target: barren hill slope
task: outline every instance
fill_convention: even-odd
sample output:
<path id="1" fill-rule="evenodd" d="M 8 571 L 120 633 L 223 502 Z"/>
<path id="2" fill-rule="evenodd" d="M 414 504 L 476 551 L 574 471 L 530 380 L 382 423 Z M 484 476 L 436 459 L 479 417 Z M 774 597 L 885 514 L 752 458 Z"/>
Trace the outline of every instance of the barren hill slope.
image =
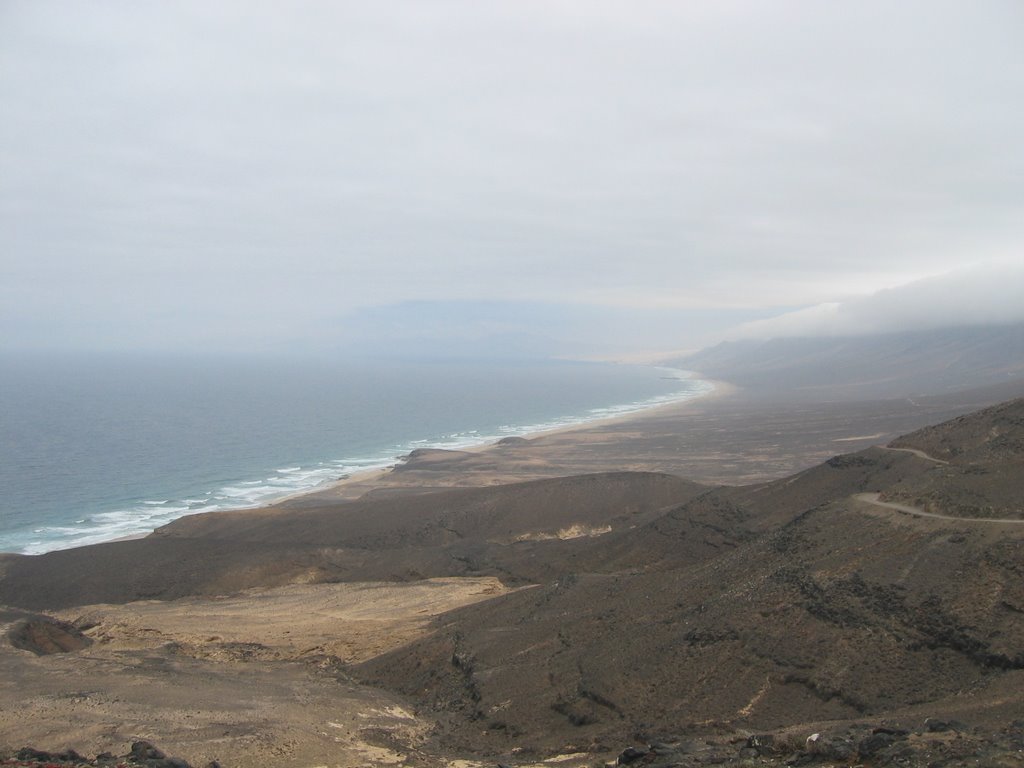
<path id="1" fill-rule="evenodd" d="M 1024 460 L 1024 398 L 1018 398 L 932 426 L 929 426 L 898 438 L 890 444 L 894 447 L 916 448 L 937 459 L 962 463 L 989 463 L 1006 459 Z"/>
<path id="2" fill-rule="evenodd" d="M 1020 497 L 1024 475 L 1019 448 L 1024 401 L 1014 401 L 903 436 L 891 444 L 840 455 L 788 477 L 755 485 L 710 488 L 654 472 L 601 473 L 500 486 L 366 497 L 354 502 L 307 500 L 270 509 L 187 517 L 144 539 L 0 561 L 0 603 L 57 612 L 55 618 L 94 642 L 87 650 L 27 659 L 28 651 L 7 647 L 0 653 L 9 691 L 36 690 L 33 722 L 59 729 L 71 717 L 95 740 L 107 719 L 142 708 L 154 723 L 180 716 L 171 741 L 206 755 L 221 742 L 227 717 L 234 745 L 248 744 L 244 765 L 311 765 L 334 761 L 340 732 L 351 735 L 350 751 L 422 766 L 450 764 L 453 754 L 530 766 L 549 756 L 583 750 L 572 766 L 614 756 L 627 742 L 672 744 L 642 753 L 652 765 L 697 765 L 763 758 L 781 766 L 789 757 L 744 746 L 749 735 L 763 732 L 844 733 L 839 764 L 916 765 L 921 754 L 942 754 L 939 765 L 1014 765 L 1024 733 L 1024 521 L 980 519 L 964 500 L 981 495 L 986 504 L 1007 506 Z M 945 736 L 907 736 L 929 717 L 965 721 Z M 100 717 L 67 697 L 67 689 L 101 692 Z M 178 686 L 169 710 L 160 710 L 147 685 Z M 21 706 L 8 706 L 7 728 L 25 727 Z M 202 698 L 204 729 L 198 736 L 192 719 L 195 696 Z M 994 746 L 1003 762 L 981 762 L 978 750 Z M 828 765 L 826 758 L 805 750 L 796 759 Z M 262 690 L 255 711 L 248 705 L 250 688 Z M 891 752 L 867 752 L 874 738 Z M 915 745 L 903 753 L 894 733 Z"/>
<path id="3" fill-rule="evenodd" d="M 891 443 L 894 448 L 914 450 L 935 459 L 928 472 L 910 477 L 888 488 L 883 497 L 889 500 L 913 504 L 935 513 L 945 513 L 964 517 L 1002 519 L 1024 519 L 1024 399 L 1017 399 L 901 437 Z"/>
<path id="4" fill-rule="evenodd" d="M 756 486 L 714 489 L 637 528 L 585 543 L 573 566 L 591 563 L 546 584 L 439 617 L 434 635 L 364 664 L 358 671 L 363 680 L 404 693 L 447 722 L 442 742 L 453 747 L 501 752 L 515 745 L 546 748 L 607 743 L 625 733 L 652 740 L 672 735 L 768 729 L 795 723 L 883 716 L 919 723 L 927 715 L 956 716 L 977 723 L 1024 717 L 1024 698 L 1010 694 L 1024 684 L 1024 526 L 922 518 L 859 501 L 855 493 L 891 491 L 929 476 L 944 465 L 905 451 L 876 448 L 839 457 L 788 479 Z M 975 434 L 989 434 L 1020 406 L 1009 403 L 938 427 L 950 447 L 969 446 Z M 1000 460 L 995 452 L 973 451 L 975 465 L 985 469 Z M 1024 488 L 1024 471 L 1018 462 L 1008 481 Z"/>
<path id="5" fill-rule="evenodd" d="M 228 594 L 249 588 L 336 581 L 401 581 L 439 576 L 500 575 L 516 583 L 544 579 L 560 569 L 558 546 L 637 524 L 706 490 L 701 486 L 662 473 L 601 473 L 485 488 L 447 490 L 404 498 L 377 498 L 305 508 L 288 507 L 211 513 L 179 519 L 143 539 L 108 543 L 34 556 L 0 555 L 0 604 L 42 610 L 101 602 L 120 603 L 143 599 L 174 599 L 190 595 Z"/>

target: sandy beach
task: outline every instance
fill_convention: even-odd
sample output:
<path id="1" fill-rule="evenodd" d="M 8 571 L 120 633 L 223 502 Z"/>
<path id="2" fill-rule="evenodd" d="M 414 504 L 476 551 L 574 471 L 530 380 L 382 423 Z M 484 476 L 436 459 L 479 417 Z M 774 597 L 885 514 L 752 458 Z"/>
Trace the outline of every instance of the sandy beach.
<path id="1" fill-rule="evenodd" d="M 261 766 L 450 765 L 445 757 L 418 751 L 439 724 L 402 697 L 356 680 L 351 672 L 435 636 L 468 606 L 549 589 L 567 568 L 584 571 L 675 556 L 656 542 L 629 544 L 631 537 L 675 505 L 703 497 L 710 489 L 776 480 L 978 407 L 1002 394 L 985 391 L 940 397 L 835 404 L 768 403 L 736 388 L 718 385 L 714 394 L 632 415 L 458 451 L 416 451 L 401 464 L 258 509 L 210 513 L 182 518 L 146 537 L 33 556 L 0 555 L 0 603 L 11 605 L 0 618 L 5 635 L 30 621 L 40 622 L 34 646 L 0 645 L 0 747 L 37 746 L 123 753 L 132 739 L 147 738 L 199 765 L 212 758 L 238 768 Z M 693 556 L 733 544 L 710 523 Z M 73 639 L 74 652 L 36 655 L 39 642 L 62 642 L 63 632 Z M 933 466 L 908 452 L 888 452 L 910 467 Z M 585 754 L 558 764 L 575 766 L 589 759 Z M 587 549 L 590 542 L 609 542 L 610 549 Z M 718 521 L 723 513 L 715 507 L 707 520 Z"/>
<path id="2" fill-rule="evenodd" d="M 714 390 L 692 399 L 648 408 L 644 411 L 455 450 L 434 449 L 417 451 L 392 468 L 357 473 L 330 486 L 280 500 L 275 506 L 302 505 L 330 500 L 351 500 L 369 493 L 397 493 L 444 487 L 473 487 L 593 472 L 629 470 L 665 472 L 706 484 L 742 484 L 779 478 L 824 460 L 835 454 L 887 442 L 902 433 L 998 399 L 1000 395 L 981 392 L 946 397 L 810 404 L 762 399 L 727 382 L 711 380 Z"/>

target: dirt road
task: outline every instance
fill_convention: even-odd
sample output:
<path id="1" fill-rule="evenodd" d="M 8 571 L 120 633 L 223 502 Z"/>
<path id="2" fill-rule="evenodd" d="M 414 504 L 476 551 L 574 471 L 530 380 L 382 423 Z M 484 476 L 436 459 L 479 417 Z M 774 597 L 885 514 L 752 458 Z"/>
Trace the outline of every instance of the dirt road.
<path id="1" fill-rule="evenodd" d="M 915 516 L 966 523 L 1009 524 L 1019 525 L 1024 524 L 1024 520 L 1020 519 L 992 518 L 972 518 L 944 515 L 928 512 L 915 506 L 882 501 L 879 493 L 860 493 L 854 495 L 853 499 L 888 509 Z"/>

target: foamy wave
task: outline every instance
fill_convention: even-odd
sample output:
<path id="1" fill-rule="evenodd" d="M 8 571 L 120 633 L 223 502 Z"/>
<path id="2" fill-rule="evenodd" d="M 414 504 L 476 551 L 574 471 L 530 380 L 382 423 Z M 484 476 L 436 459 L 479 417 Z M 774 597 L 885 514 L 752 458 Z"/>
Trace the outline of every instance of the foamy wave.
<path id="1" fill-rule="evenodd" d="M 591 409 L 583 413 L 536 423 L 501 425 L 492 435 L 475 429 L 452 432 L 435 439 L 419 438 L 389 447 L 375 455 L 320 462 L 310 466 L 294 465 L 270 470 L 269 476 L 259 479 L 236 479 L 200 497 L 144 500 L 123 509 L 100 513 L 78 520 L 72 525 L 39 527 L 24 535 L 7 537 L 2 549 L 29 554 L 37 554 L 143 535 L 184 516 L 224 510 L 259 507 L 336 482 L 356 472 L 384 469 L 395 465 L 396 458 L 422 448 L 460 449 L 489 444 L 504 438 L 585 425 L 592 422 L 633 414 L 658 406 L 681 402 L 698 397 L 715 389 L 710 382 L 691 379 L 689 372 L 661 367 L 661 373 L 681 381 L 680 391 L 618 405 Z"/>

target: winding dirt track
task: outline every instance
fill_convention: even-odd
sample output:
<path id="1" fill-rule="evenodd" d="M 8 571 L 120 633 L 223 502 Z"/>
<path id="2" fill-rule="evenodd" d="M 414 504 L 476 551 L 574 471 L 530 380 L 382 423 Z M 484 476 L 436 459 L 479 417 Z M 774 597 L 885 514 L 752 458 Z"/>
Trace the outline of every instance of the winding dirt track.
<path id="1" fill-rule="evenodd" d="M 949 461 L 941 459 L 931 456 L 923 451 L 918 449 L 903 447 L 879 446 L 885 450 L 904 452 L 910 453 L 922 459 L 938 464 L 944 465 L 949 464 Z"/>
<path id="2" fill-rule="evenodd" d="M 959 517 L 927 512 L 917 507 L 898 503 L 881 501 L 879 493 L 859 493 L 851 497 L 856 500 L 914 516 L 953 521 L 965 523 L 1010 524 L 1020 525 L 1024 523 L 1024 519 L 986 518 L 973 518 Z"/>

